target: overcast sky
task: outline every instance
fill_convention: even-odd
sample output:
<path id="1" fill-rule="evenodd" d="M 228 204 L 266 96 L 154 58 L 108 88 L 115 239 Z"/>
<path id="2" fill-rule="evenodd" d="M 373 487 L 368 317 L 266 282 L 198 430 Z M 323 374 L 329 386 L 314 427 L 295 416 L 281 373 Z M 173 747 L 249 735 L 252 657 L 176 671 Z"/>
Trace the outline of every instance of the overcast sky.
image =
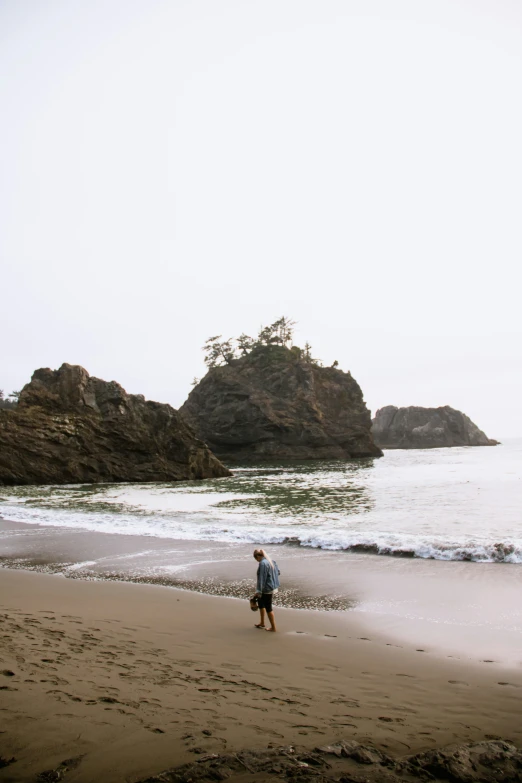
<path id="1" fill-rule="evenodd" d="M 252 334 L 284 313 L 298 322 L 295 343 L 311 342 L 315 354 L 328 364 L 335 359 L 359 381 L 372 412 L 385 405 L 451 405 L 466 412 L 491 437 L 522 436 L 522 4 L 517 0 L 21 0 L 2 0 L 0 7 L 0 327 L 0 389 L 21 388 L 36 367 L 81 364 L 93 375 L 120 382 L 128 391 L 179 406 L 187 396 L 193 377 L 205 374 L 201 347 L 207 336 Z"/>

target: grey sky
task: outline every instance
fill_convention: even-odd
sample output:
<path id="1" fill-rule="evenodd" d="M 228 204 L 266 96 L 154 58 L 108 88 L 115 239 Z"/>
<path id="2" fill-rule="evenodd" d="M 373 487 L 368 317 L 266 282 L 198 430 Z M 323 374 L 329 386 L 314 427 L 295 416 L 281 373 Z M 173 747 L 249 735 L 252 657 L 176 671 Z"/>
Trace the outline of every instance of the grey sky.
<path id="1" fill-rule="evenodd" d="M 353 371 L 372 411 L 386 404 L 452 405 L 468 413 L 490 436 L 522 435 L 522 330 L 520 300 L 522 245 L 522 4 L 516 0 L 263 0 L 4 0 L 0 5 L 0 228 L 1 298 L 0 389 L 20 388 L 36 368 L 77 362 L 99 377 L 118 380 L 127 390 L 180 406 L 194 377 L 205 373 L 201 346 L 208 335 L 251 333 L 283 314 L 298 320 L 296 343 L 311 342 L 317 356 Z"/>

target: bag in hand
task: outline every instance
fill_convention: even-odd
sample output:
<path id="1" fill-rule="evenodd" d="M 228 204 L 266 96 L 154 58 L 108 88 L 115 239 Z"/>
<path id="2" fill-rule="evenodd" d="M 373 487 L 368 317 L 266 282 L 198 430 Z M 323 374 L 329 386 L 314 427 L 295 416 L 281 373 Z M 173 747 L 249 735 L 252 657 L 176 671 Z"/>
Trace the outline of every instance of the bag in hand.
<path id="1" fill-rule="evenodd" d="M 250 607 L 252 611 L 257 611 L 259 610 L 258 601 L 258 597 L 255 595 L 249 599 Z"/>

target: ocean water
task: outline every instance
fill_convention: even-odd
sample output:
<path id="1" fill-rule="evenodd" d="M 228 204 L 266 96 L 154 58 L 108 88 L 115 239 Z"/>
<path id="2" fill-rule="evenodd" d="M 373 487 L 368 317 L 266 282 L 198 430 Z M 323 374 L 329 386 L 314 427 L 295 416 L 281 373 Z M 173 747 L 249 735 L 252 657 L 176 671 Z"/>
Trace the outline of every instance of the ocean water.
<path id="1" fill-rule="evenodd" d="M 452 561 L 466 561 L 522 565 L 522 438 L 494 447 L 386 451 L 383 458 L 373 460 L 289 463 L 236 468 L 231 478 L 196 482 L 141 484 L 114 484 L 32 487 L 0 487 L 0 515 L 6 519 L 42 526 L 64 527 L 131 536 L 228 543 L 277 544 L 327 550 Z"/>

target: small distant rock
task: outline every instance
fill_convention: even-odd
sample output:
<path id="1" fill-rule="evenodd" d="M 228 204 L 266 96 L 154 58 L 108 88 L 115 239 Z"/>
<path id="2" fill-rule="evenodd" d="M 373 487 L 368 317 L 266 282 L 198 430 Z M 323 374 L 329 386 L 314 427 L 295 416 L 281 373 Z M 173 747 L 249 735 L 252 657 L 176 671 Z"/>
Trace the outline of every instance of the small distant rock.
<path id="1" fill-rule="evenodd" d="M 416 449 L 473 446 L 487 446 L 498 445 L 498 441 L 490 439 L 462 412 L 447 406 L 436 408 L 386 406 L 378 410 L 372 422 L 372 429 L 375 442 L 383 449 Z"/>

